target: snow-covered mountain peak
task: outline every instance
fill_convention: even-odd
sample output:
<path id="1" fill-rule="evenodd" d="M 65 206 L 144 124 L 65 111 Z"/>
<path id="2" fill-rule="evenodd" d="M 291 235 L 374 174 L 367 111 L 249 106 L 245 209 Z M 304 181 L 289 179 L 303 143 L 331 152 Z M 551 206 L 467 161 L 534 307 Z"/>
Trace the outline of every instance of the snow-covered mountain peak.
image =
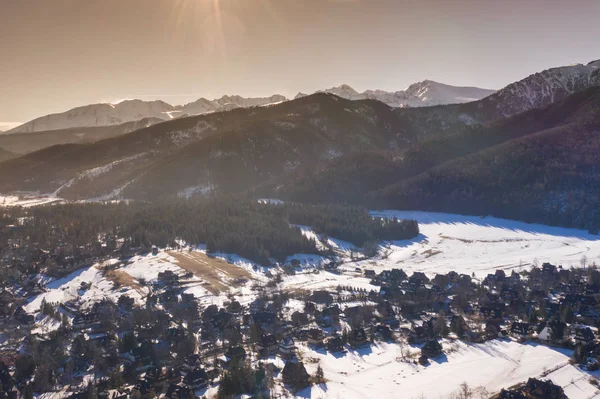
<path id="1" fill-rule="evenodd" d="M 502 116 L 511 116 L 531 109 L 544 107 L 554 102 L 559 101 L 574 93 L 596 86 L 600 86 L 600 60 L 591 62 L 586 65 L 580 64 L 551 68 L 531 75 L 520 81 L 510 84 L 492 96 L 487 100 L 495 103 L 498 110 Z"/>
<path id="2" fill-rule="evenodd" d="M 343 98 L 352 99 L 350 100 L 356 99 L 360 99 L 360 94 L 354 89 L 350 86 L 346 84 L 342 84 L 342 85 L 328 89 L 324 90 L 323 92 L 336 95 Z"/>
<path id="3" fill-rule="evenodd" d="M 444 84 L 429 80 L 425 80 L 411 85 L 404 91 L 389 92 L 384 90 L 367 90 L 361 93 L 358 92 L 348 85 L 343 85 L 323 91 L 335 95 L 352 100 L 371 99 L 383 102 L 393 107 L 418 107 L 445 104 L 458 103 L 473 101 L 483 98 L 495 92 L 494 90 L 489 90 L 472 87 L 457 87 Z"/>
<path id="4" fill-rule="evenodd" d="M 598 60 L 596 60 L 591 62 L 586 65 L 590 66 L 593 66 L 600 67 L 600 59 Z"/>

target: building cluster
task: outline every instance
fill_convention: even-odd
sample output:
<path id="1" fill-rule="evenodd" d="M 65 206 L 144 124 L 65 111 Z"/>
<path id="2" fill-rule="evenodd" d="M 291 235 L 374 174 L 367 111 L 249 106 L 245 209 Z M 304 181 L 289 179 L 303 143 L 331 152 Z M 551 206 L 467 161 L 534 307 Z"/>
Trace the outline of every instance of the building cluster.
<path id="1" fill-rule="evenodd" d="M 545 344 L 574 349 L 574 361 L 590 370 L 598 369 L 600 361 L 597 327 L 600 322 L 600 272 L 594 268 L 566 269 L 546 263 L 540 267 L 521 273 L 498 270 L 483 279 L 452 272 L 431 277 L 417 271 L 409 276 L 399 269 L 374 272 L 366 270 L 360 272 L 372 280 L 372 291 L 339 286 L 334 289 L 310 291 L 261 290 L 252 302 L 243 305 L 231 295 L 219 305 L 207 305 L 185 290 L 185 275 L 169 271 L 161 272 L 156 280 L 147 283 L 148 294 L 140 301 L 121 294 L 117 300 L 101 299 L 92 303 L 73 300 L 61 303 L 44 303 L 35 316 L 24 311 L 25 300 L 16 293 L 5 290 L 0 294 L 0 324 L 10 339 L 3 346 L 0 375 L 3 387 L 0 397 L 32 397 L 28 394 L 65 390 L 75 399 L 93 393 L 105 398 L 152 397 L 185 398 L 200 396 L 207 389 L 230 381 L 243 365 L 251 367 L 255 377 L 252 389 L 265 391 L 271 388 L 275 379 L 295 391 L 323 379 L 308 374 L 300 352 L 308 346 L 341 356 L 348 351 L 358 351 L 378 341 L 397 341 L 410 347 L 404 360 L 427 366 L 431 360 L 443 355 L 445 339 L 478 342 L 495 339 L 535 340 Z M 531 380 L 518 390 L 502 391 L 501 398 L 563 397 L 535 395 L 552 391 L 551 383 Z M 42 328 L 50 319 L 54 328 Z"/>

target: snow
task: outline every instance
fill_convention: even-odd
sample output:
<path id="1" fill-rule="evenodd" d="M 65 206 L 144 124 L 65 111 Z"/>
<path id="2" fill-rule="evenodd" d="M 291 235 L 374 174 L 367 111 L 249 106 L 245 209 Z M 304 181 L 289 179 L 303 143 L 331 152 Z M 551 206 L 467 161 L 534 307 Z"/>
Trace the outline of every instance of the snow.
<path id="1" fill-rule="evenodd" d="M 439 213 L 402 211 L 371 212 L 374 216 L 395 217 L 407 219 L 415 219 L 419 222 L 420 235 L 414 239 L 391 242 L 381 251 L 387 254 L 386 258 L 357 262 L 362 266 L 378 270 L 396 268 L 403 268 L 407 273 L 421 271 L 429 274 L 444 273 L 454 270 L 460 273 L 474 273 L 478 276 L 484 276 L 500 268 L 507 271 L 529 268 L 536 260 L 540 267 L 543 262 L 548 262 L 566 267 L 578 267 L 584 255 L 587 259 L 588 264 L 600 263 L 600 237 L 589 234 L 582 230 L 564 228 L 533 224 L 491 217 L 486 218 Z"/>
<path id="2" fill-rule="evenodd" d="M 61 191 L 66 188 L 70 187 L 77 182 L 83 179 L 94 179 L 99 177 L 111 171 L 115 167 L 120 165 L 137 159 L 142 157 L 146 155 L 146 153 L 141 153 L 131 156 L 127 157 L 111 162 L 107 164 L 90 169 L 84 171 L 80 173 L 74 178 L 59 187 L 52 195 L 57 197 Z M 120 189 L 116 194 L 118 195 Z M 108 198 L 106 199 L 112 198 L 112 196 Z"/>
<path id="3" fill-rule="evenodd" d="M 567 365 L 547 375 L 545 378 L 550 379 L 555 384 L 561 386 L 569 399 L 596 399 L 600 398 L 600 390 L 590 383 L 590 375 L 587 373 L 572 365 Z"/>
<path id="4" fill-rule="evenodd" d="M 300 267 L 303 269 L 308 268 L 312 268 L 325 265 L 330 262 L 328 259 L 320 255 L 308 254 L 295 254 L 287 257 L 283 264 L 290 264 L 294 260 L 300 262 Z"/>
<path id="5" fill-rule="evenodd" d="M 63 303 L 74 300 L 80 302 L 83 308 L 87 308 L 94 303 L 106 298 L 116 301 L 120 295 L 126 294 L 135 299 L 140 299 L 141 295 L 136 291 L 130 288 L 124 287 L 118 290 L 114 290 L 114 286 L 112 282 L 103 277 L 97 264 L 88 268 L 84 268 L 76 271 L 63 278 L 51 281 L 45 285 L 48 291 L 31 298 L 25 308 L 28 313 L 33 313 L 38 311 L 41 305 L 44 300 L 49 303 Z M 90 288 L 86 290 L 79 290 L 82 283 L 90 284 Z"/>
<path id="6" fill-rule="evenodd" d="M 180 267 L 176 265 L 176 260 L 165 252 L 160 252 L 156 255 L 149 254 L 142 256 L 135 256 L 129 260 L 129 264 L 119 269 L 127 273 L 136 279 L 144 279 L 147 281 L 157 280 L 159 273 L 169 270 L 177 273 L 183 271 Z"/>
<path id="7" fill-rule="evenodd" d="M 481 393 L 484 387 L 490 395 L 532 377 L 540 376 L 545 371 L 568 363 L 570 352 L 533 344 L 522 344 L 507 340 L 495 340 L 480 344 L 466 344 L 458 341 L 451 344 L 447 341 L 443 343 L 445 354 L 431 360 L 430 366 L 423 366 L 401 360 L 400 344 L 377 344 L 355 350 L 350 349 L 344 354 L 332 354 L 322 350 L 316 351 L 308 347 L 304 348 L 303 356 L 308 372 L 313 374 L 318 362 L 323 369 L 325 377 L 328 381 L 326 385 L 314 386 L 299 393 L 299 397 L 348 399 L 368 397 L 396 397 L 400 391 L 403 398 L 446 398 L 457 392 L 461 383 L 466 381 L 476 393 Z"/>
<path id="8" fill-rule="evenodd" d="M 495 93 L 495 90 L 491 90 L 472 87 L 461 87 L 448 85 L 428 80 L 427 80 L 410 85 L 406 90 L 402 91 L 390 92 L 382 90 L 367 90 L 361 93 L 346 84 L 321 91 L 325 93 L 333 94 L 346 99 L 355 100 L 371 99 L 380 101 L 392 107 L 420 107 L 447 104 L 464 103 L 481 99 Z"/>
<path id="9" fill-rule="evenodd" d="M 284 203 L 284 202 L 278 199 L 267 198 L 263 198 L 258 200 L 259 203 L 274 205 L 280 205 Z"/>
<path id="10" fill-rule="evenodd" d="M 51 203 L 63 202 L 63 199 L 50 194 L 46 195 L 30 193 L 14 195 L 4 195 L 0 194 L 0 207 L 5 206 L 18 206 L 27 207 L 50 204 Z"/>
<path id="11" fill-rule="evenodd" d="M 328 384 L 311 387 L 296 394 L 301 397 L 346 399 L 383 396 L 397 397 L 399 391 L 405 398 L 447 398 L 456 392 L 465 380 L 478 396 L 485 389 L 490 395 L 533 377 L 549 379 L 563 387 L 569 399 L 600 398 L 598 391 L 590 382 L 590 373 L 569 365 L 570 351 L 532 343 L 520 343 L 510 340 L 495 340 L 480 344 L 470 344 L 458 341 L 444 340 L 445 353 L 426 367 L 401 359 L 406 352 L 418 355 L 418 348 L 401 343 L 379 343 L 355 350 L 349 348 L 345 354 L 333 354 L 298 343 L 301 356 L 309 372 L 313 375 L 319 363 L 323 369 Z M 389 243 L 381 250 L 386 254 L 372 260 L 348 262 L 341 267 L 343 275 L 312 268 L 326 260 L 318 255 L 300 254 L 290 256 L 285 263 L 298 259 L 303 267 L 293 276 L 285 275 L 277 290 L 334 290 L 339 286 L 349 286 L 368 291 L 379 288 L 371 285 L 369 279 L 354 271 L 356 267 L 373 269 L 402 268 L 407 272 L 424 271 L 431 274 L 453 270 L 483 276 L 499 267 L 508 270 L 524 267 L 536 257 L 539 263 L 546 261 L 577 266 L 583 253 L 591 262 L 600 256 L 600 239 L 581 230 L 544 226 L 489 217 L 485 218 L 437 213 L 398 211 L 371 212 L 375 216 L 417 219 L 422 233 L 415 239 Z M 25 308 L 27 312 L 37 313 L 42 301 L 61 302 L 76 300 L 84 307 L 103 298 L 115 300 L 125 292 L 140 304 L 149 288 L 143 287 L 138 290 L 126 287 L 115 290 L 112 282 L 103 277 L 97 264 L 46 284 L 48 291 L 31 299 Z M 162 251 L 155 255 L 135 256 L 117 270 L 127 273 L 135 279 L 156 280 L 160 271 L 171 270 L 180 275 L 184 273 L 174 257 Z M 204 306 L 211 304 L 222 305 L 227 299 L 227 292 L 213 294 L 206 289 L 201 278 L 192 277 L 186 285 L 185 292 L 193 293 Z M 255 281 L 266 282 L 265 269 L 242 257 L 232 254 L 219 253 L 214 255 L 247 270 Z M 258 295 L 248 285 L 231 286 L 230 291 L 241 304 L 248 304 Z M 352 244 L 330 237 L 327 242 L 346 260 L 350 251 L 357 250 Z M 37 315 L 36 331 L 46 332 L 58 328 L 57 322 Z M 289 300 L 284 313 L 289 314 L 304 307 L 303 300 Z M 317 235 L 308 226 L 298 226 L 304 235 L 317 241 Z M 91 284 L 88 290 L 79 290 L 82 282 Z M 205 246 L 196 246 L 191 250 L 205 252 Z M 260 201 L 278 203 L 274 198 Z"/>
<path id="12" fill-rule="evenodd" d="M 153 118 L 165 120 L 169 118 L 166 112 L 175 110 L 173 106 L 161 101 L 126 100 L 116 104 L 110 104 L 106 103 L 94 104 L 77 107 L 62 113 L 52 114 L 40 117 L 19 126 L 9 131 L 8 133 L 26 133 L 80 127 L 117 125 L 128 122 L 140 120 L 146 118 Z"/>
<path id="13" fill-rule="evenodd" d="M 380 288 L 370 284 L 370 279 L 366 278 L 333 273 L 324 271 L 319 271 L 318 273 L 310 272 L 301 273 L 291 276 L 286 276 L 282 284 L 282 288 L 289 289 L 321 290 L 326 289 L 330 289 L 334 290 L 338 285 L 347 286 L 364 289 L 368 291 L 373 290 L 377 290 Z"/>
<path id="14" fill-rule="evenodd" d="M 194 186 L 188 187 L 183 190 L 179 191 L 177 194 L 178 197 L 188 199 L 196 195 L 206 195 L 210 193 L 213 189 L 213 187 L 209 185 L 197 185 L 199 186 Z"/>
<path id="15" fill-rule="evenodd" d="M 600 85 L 600 76 L 598 72 L 600 64 L 593 62 L 586 65 L 579 64 L 548 69 L 511 84 L 497 92 L 494 96 L 490 96 L 490 100 L 498 106 L 498 110 L 503 116 L 507 117 L 535 108 L 541 108 L 560 100 L 574 93 L 591 87 Z"/>

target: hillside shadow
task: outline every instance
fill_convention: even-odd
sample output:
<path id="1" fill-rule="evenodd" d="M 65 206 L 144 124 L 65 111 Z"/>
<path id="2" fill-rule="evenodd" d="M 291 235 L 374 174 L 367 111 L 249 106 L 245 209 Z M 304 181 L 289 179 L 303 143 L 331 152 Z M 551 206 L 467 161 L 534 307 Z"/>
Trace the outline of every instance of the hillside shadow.
<path id="1" fill-rule="evenodd" d="M 89 269 L 89 266 L 86 266 L 82 268 L 77 270 L 62 278 L 55 280 L 52 281 L 46 284 L 46 288 L 51 289 L 57 289 L 61 287 L 61 286 L 70 282 L 81 275 L 82 274 Z"/>
<path id="2" fill-rule="evenodd" d="M 434 362 L 438 364 L 448 363 L 448 358 L 446 354 L 444 353 L 442 353 L 442 354 L 430 359 L 430 362 Z"/>
<path id="3" fill-rule="evenodd" d="M 361 357 L 369 355 L 373 353 L 372 346 L 370 345 L 365 345 L 355 348 L 351 348 L 350 351 L 357 355 Z"/>
<path id="4" fill-rule="evenodd" d="M 428 240 L 428 236 L 422 233 L 421 233 L 411 239 L 403 240 L 392 241 L 386 242 L 392 245 L 397 248 L 403 248 L 408 247 L 414 244 L 423 242 L 424 241 Z M 388 246 L 384 246 L 385 249 Z"/>
<path id="5" fill-rule="evenodd" d="M 591 241 L 596 241 L 600 240 L 600 236 L 593 235 L 583 230 L 525 222 L 488 216 L 483 217 L 479 216 L 453 214 L 432 212 L 418 211 L 382 210 L 380 211 L 371 211 L 371 215 L 384 218 L 413 219 L 417 221 L 421 226 L 425 226 L 429 224 L 446 224 L 456 226 L 476 226 L 501 229 L 513 232 L 523 232 L 535 235 L 545 235 L 575 238 Z"/>
<path id="6" fill-rule="evenodd" d="M 328 388 L 326 383 L 321 383 L 323 384 L 318 384 L 318 385 L 305 388 L 294 393 L 294 398 L 302 398 L 306 399 L 313 398 L 313 389 L 317 386 L 321 389 L 322 392 L 317 393 L 316 391 L 314 397 L 323 397 L 320 393 L 325 393 L 325 395 L 328 391 Z"/>
<path id="7" fill-rule="evenodd" d="M 561 348 L 552 346 L 539 343 L 530 341 L 525 342 L 521 344 L 523 345 L 530 346 L 535 348 L 536 347 L 541 346 L 562 354 L 566 356 L 571 357 L 573 353 L 572 349 L 565 348 Z"/>

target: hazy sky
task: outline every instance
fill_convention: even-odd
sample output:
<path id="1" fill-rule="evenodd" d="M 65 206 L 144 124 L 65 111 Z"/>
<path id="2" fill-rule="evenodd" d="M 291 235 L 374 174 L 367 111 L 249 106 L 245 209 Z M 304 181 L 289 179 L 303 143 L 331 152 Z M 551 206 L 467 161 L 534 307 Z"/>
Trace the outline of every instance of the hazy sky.
<path id="1" fill-rule="evenodd" d="M 26 121 L 35 117 L 89 103 L 115 101 L 126 98 L 161 99 L 174 104 L 189 102 L 201 97 L 214 98 L 226 94 L 254 96 L 278 93 L 290 96 L 346 83 L 361 91 L 367 89 L 400 90 L 415 82 L 430 79 L 450 84 L 497 88 L 548 67 L 587 62 L 600 58 L 600 0 L 409 0 L 36 0 L 0 0 L 0 121 Z"/>

